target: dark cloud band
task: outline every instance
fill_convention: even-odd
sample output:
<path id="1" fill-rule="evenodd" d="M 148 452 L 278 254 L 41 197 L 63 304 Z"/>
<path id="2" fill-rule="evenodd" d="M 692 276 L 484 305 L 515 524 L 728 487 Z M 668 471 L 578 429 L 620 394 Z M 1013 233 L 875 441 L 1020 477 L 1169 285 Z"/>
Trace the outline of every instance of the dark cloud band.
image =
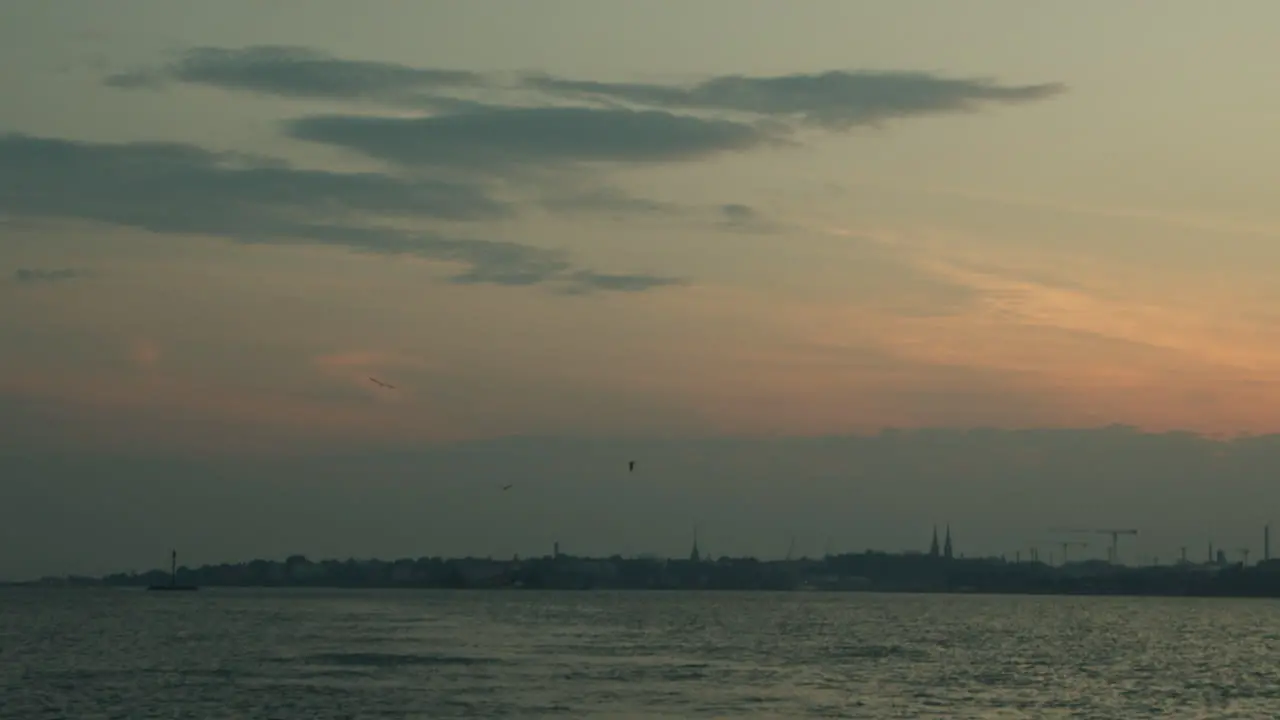
<path id="1" fill-rule="evenodd" d="M 592 167 L 697 161 L 769 145 L 792 143 L 793 129 L 807 125 L 836 131 L 898 119 L 979 110 L 987 106 L 1038 102 L 1066 91 L 1060 83 L 1003 84 L 992 79 L 947 77 L 925 72 L 839 70 L 771 76 L 723 75 L 690 84 L 607 82 L 533 73 L 505 77 L 448 68 L 424 68 L 389 62 L 347 59 L 304 47 L 252 46 L 241 48 L 200 47 L 189 50 L 161 67 L 109 76 L 107 83 L 122 88 L 180 83 L 276 97 L 369 102 L 416 110 L 416 116 L 339 113 L 303 116 L 284 122 L 283 132 L 294 139 L 336 147 L 397 166 L 483 182 L 500 178 L 506 185 L 532 189 L 553 212 L 606 212 L 616 215 L 682 214 L 675 205 L 612 193 L 550 190 L 557 182 L 580 186 Z M 502 212 L 498 204 L 440 185 L 421 206 L 436 212 L 490 217 Z M 771 231 L 775 228 L 728 205 L 721 225 L 735 231 Z M 403 190 L 396 188 L 377 197 L 403 198 Z"/>
<path id="2" fill-rule="evenodd" d="M 242 48 L 193 48 L 162 68 L 112 75 L 106 81 L 117 87 L 153 86 L 171 81 L 294 98 L 373 100 L 416 107 L 432 107 L 443 94 L 460 91 L 535 91 L 546 96 L 672 110 L 729 111 L 798 120 L 836 130 L 914 116 L 971 111 L 986 105 L 1042 101 L 1066 91 L 1062 83 L 1009 85 L 982 78 L 952 78 L 924 72 L 839 70 L 772 76 L 725 75 L 688 85 L 581 80 L 544 74 L 524 76 L 509 84 L 482 74 L 453 69 L 417 68 L 401 64 L 340 58 L 307 48 L 278 46 L 253 46 Z"/>
<path id="3" fill-rule="evenodd" d="M 359 252 L 413 256 L 466 266 L 454 280 L 509 285 L 557 284 L 603 290 L 641 290 L 670 284 L 671 278 L 646 276 L 624 287 L 604 276 L 594 282 L 557 251 L 509 242 L 447 237 L 431 232 L 412 232 L 369 222 L 368 216 L 407 216 L 425 219 L 471 220 L 507 217 L 512 211 L 473 187 L 369 173 L 339 173 L 291 168 L 283 164 L 213 153 L 193 146 L 167 143 L 102 144 L 10 134 L 0 137 L 0 211 L 17 216 L 63 218 L 98 221 L 161 233 L 215 236 L 241 243 L 314 244 L 342 247 Z"/>

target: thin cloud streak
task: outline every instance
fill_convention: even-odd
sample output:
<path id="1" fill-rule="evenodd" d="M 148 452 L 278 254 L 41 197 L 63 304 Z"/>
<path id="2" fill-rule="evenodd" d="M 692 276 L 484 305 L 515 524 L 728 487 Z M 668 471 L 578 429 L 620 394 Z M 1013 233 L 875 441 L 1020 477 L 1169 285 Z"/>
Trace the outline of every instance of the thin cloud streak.
<path id="1" fill-rule="evenodd" d="M 836 131 L 914 116 L 973 111 L 985 105 L 1029 103 L 1052 98 L 1068 90 L 1064 83 L 1005 85 L 988 78 L 953 78 L 917 71 L 839 70 L 771 76 L 719 75 L 691 85 L 678 85 L 572 79 L 543 73 L 528 75 L 507 83 L 498 77 L 454 69 L 414 68 L 403 64 L 345 59 L 310 48 L 291 46 L 251 46 L 239 48 L 198 47 L 187 50 L 179 58 L 160 67 L 110 75 L 104 82 L 118 88 L 158 87 L 169 81 L 292 98 L 371 100 L 414 107 L 431 106 L 443 91 L 484 90 L 493 93 L 514 90 L 533 90 L 555 97 L 679 110 L 726 111 L 797 120 Z"/>
<path id="2" fill-rule="evenodd" d="M 13 282 L 26 285 L 59 283 L 86 277 L 87 273 L 83 271 L 71 268 L 44 269 L 40 268 L 20 268 L 14 271 Z"/>
<path id="3" fill-rule="evenodd" d="M 978 110 L 984 104 L 1013 104 L 1044 100 L 1066 92 L 1066 85 L 1058 83 L 1012 86 L 1001 85 L 989 79 L 953 79 L 920 72 L 850 71 L 835 70 L 812 74 L 795 74 L 769 77 L 721 76 L 687 87 L 650 84 L 597 82 L 547 77 L 529 79 L 530 85 L 549 92 L 591 98 L 622 100 L 648 106 L 688 109 L 734 111 L 798 119 L 805 123 L 837 131 L 909 117 Z"/>
<path id="4" fill-rule="evenodd" d="M 572 107 L 491 107 L 458 113 L 415 118 L 344 115 L 315 115 L 287 121 L 284 132 L 293 138 L 346 148 L 395 165 L 426 167 L 453 167 L 465 170 L 497 172 L 513 167 L 568 163 L 650 163 L 698 160 L 782 141 L 782 137 L 762 127 L 725 120 L 711 120 L 653 110 L 613 110 Z"/>

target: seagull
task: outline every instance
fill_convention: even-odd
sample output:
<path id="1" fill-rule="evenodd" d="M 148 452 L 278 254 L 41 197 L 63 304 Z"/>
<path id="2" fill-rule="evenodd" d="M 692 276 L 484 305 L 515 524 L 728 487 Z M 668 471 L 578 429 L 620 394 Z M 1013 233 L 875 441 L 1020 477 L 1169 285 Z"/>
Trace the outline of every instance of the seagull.
<path id="1" fill-rule="evenodd" d="M 501 491 L 506 491 L 512 488 L 513 486 L 512 484 L 508 484 L 503 486 L 502 485 Z"/>
<path id="2" fill-rule="evenodd" d="M 395 386 L 381 381 L 375 378 L 370 376 L 368 379 L 374 383 L 384 388 L 391 389 L 396 389 Z"/>

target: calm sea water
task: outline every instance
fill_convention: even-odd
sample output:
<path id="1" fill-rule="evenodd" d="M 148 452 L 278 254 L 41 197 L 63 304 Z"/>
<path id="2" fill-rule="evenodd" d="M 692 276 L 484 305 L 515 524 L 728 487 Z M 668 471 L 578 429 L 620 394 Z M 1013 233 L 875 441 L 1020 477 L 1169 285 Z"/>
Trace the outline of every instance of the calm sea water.
<path id="1" fill-rule="evenodd" d="M 1120 718 L 1261 718 L 1280 714 L 1280 603 L 1261 601 L 831 594 L 446 592 L 393 591 L 205 590 L 192 594 L 152 594 L 131 590 L 0 590 L 0 717 L 24 720 L 118 718 L 318 718 L 577 717 Z"/>

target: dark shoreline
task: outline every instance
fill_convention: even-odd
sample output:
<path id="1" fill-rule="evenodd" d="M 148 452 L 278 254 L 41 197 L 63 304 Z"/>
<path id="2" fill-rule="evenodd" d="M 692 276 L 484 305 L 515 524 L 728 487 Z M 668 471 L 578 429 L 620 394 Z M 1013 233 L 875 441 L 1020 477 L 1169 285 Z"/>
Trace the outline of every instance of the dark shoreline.
<path id="1" fill-rule="evenodd" d="M 952 594 L 1160 597 L 1280 597 L 1280 561 L 1267 561 L 1248 566 L 1241 564 L 1191 564 L 1127 567 L 1094 560 L 1054 567 L 1040 562 L 1006 562 L 998 558 L 972 559 L 867 552 L 814 559 L 766 561 L 750 558 L 667 560 L 652 558 L 587 558 L 566 556 L 503 560 L 483 558 L 313 561 L 298 555 L 282 561 L 256 560 L 250 562 L 177 569 L 174 577 L 160 570 L 92 577 L 47 578 L 8 586 L 143 587 L 174 583 L 208 588 L 253 588 L 400 589 L 732 591 L 857 592 Z"/>
<path id="2" fill-rule="evenodd" d="M 488 587 L 467 587 L 459 588 L 401 585 L 375 585 L 353 586 L 331 585 L 216 585 L 198 588 L 203 591 L 237 590 L 310 591 L 350 591 L 431 592 L 496 594 L 507 593 L 530 594 L 544 593 L 605 594 L 614 593 L 727 595 L 736 594 L 781 594 L 802 596 L 891 595 L 977 597 L 1023 597 L 1028 598 L 1051 597 L 1205 599 L 1267 600 L 1280 599 L 1280 594 L 1200 594 L 1094 592 L 921 590 L 869 589 L 864 590 L 716 588 L 648 588 L 604 587 L 568 588 Z M 41 581 L 20 581 L 16 582 L 0 582 L 0 589 L 79 591 L 104 590 L 110 591 L 145 592 L 147 588 L 132 585 L 82 584 L 60 584 Z"/>

